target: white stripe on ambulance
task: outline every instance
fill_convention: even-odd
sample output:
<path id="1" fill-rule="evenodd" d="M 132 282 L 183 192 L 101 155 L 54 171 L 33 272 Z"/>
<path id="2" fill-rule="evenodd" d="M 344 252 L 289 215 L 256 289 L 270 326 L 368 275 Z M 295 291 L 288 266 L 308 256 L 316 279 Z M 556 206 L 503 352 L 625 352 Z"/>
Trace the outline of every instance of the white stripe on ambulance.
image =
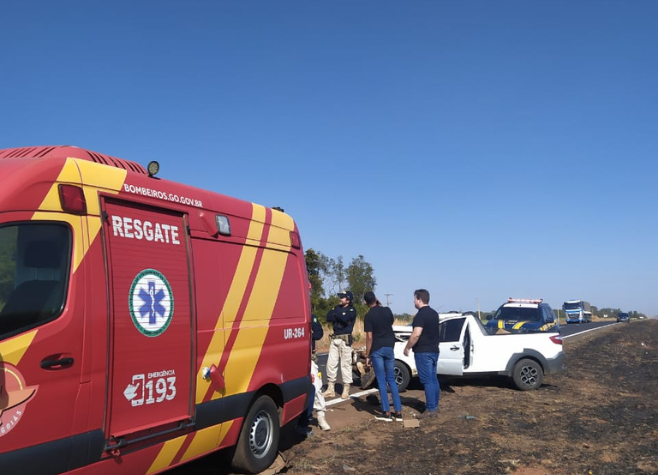
<path id="1" fill-rule="evenodd" d="M 176 245 L 180 245 L 179 236 L 179 228 L 176 226 L 157 222 L 154 224 L 149 221 L 143 221 L 127 217 L 112 216 L 112 224 L 114 236 L 120 236 L 120 237 L 166 243 L 171 243 Z"/>

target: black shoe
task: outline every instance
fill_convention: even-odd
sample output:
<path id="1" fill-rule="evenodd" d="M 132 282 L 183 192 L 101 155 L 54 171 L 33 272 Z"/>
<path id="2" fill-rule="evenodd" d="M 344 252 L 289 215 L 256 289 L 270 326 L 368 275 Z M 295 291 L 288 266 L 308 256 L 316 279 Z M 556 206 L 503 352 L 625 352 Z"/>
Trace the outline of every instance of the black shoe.
<path id="1" fill-rule="evenodd" d="M 390 412 L 385 412 L 387 413 L 380 413 L 376 414 L 376 420 L 384 421 L 388 422 L 392 422 L 394 420 L 393 419 Z"/>
<path id="2" fill-rule="evenodd" d="M 399 412 L 395 412 L 397 413 L 393 413 L 392 417 L 393 421 L 403 421 L 403 418 L 401 413 Z"/>

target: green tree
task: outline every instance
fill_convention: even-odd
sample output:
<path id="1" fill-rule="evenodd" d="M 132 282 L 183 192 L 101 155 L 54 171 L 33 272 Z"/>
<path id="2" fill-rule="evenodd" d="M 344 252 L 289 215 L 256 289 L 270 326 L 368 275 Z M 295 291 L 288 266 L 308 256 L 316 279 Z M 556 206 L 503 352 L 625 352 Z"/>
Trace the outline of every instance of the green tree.
<path id="1" fill-rule="evenodd" d="M 326 323 L 326 315 L 339 301 L 336 293 L 349 290 L 355 295 L 353 302 L 360 317 L 364 316 L 367 309 L 363 302 L 364 293 L 369 290 L 374 290 L 376 282 L 372 265 L 366 262 L 362 254 L 352 260 L 350 265 L 346 267 L 342 256 L 333 259 L 316 250 L 310 248 L 305 251 L 305 259 L 310 286 L 310 296 L 312 312 L 317 316 L 322 323 Z"/>
<path id="2" fill-rule="evenodd" d="M 376 282 L 372 265 L 370 263 L 366 262 L 363 255 L 359 255 L 358 257 L 353 259 L 346 270 L 346 276 L 349 287 L 353 294 L 355 302 L 362 303 L 364 295 L 366 291 L 374 291 L 376 286 Z"/>
<path id="3" fill-rule="evenodd" d="M 338 256 L 335 260 L 330 259 L 330 270 L 332 274 L 334 285 L 334 294 L 341 291 L 346 290 L 343 286 L 345 282 L 345 268 L 342 256 Z"/>
<path id="4" fill-rule="evenodd" d="M 322 301 L 325 293 L 324 284 L 325 277 L 329 270 L 329 259 L 325 255 L 310 248 L 305 251 L 305 258 L 309 282 L 311 287 L 310 291 L 311 307 L 313 312 L 317 312 L 322 305 Z"/>

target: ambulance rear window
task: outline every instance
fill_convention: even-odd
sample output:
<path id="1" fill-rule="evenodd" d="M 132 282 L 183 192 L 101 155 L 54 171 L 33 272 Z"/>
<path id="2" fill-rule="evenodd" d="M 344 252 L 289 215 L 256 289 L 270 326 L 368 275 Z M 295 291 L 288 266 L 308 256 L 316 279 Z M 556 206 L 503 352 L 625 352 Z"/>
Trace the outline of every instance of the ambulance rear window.
<path id="1" fill-rule="evenodd" d="M 70 262 L 71 232 L 68 226 L 57 223 L 24 223 L 1 226 L 0 231 L 0 339 L 32 328 L 54 319 L 60 315 L 64 306 L 67 288 Z"/>

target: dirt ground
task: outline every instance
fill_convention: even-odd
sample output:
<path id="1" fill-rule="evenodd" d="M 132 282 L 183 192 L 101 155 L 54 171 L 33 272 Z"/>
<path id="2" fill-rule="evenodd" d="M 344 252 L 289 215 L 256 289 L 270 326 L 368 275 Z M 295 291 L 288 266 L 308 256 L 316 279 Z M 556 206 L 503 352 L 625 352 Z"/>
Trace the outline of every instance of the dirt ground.
<path id="1" fill-rule="evenodd" d="M 555 475 L 658 474 L 658 319 L 616 325 L 565 340 L 567 372 L 547 377 L 539 390 L 526 392 L 515 390 L 505 381 L 442 381 L 439 418 L 420 421 L 420 428 L 407 428 L 400 422 L 382 422 L 374 419 L 372 397 L 354 398 L 331 407 L 326 416 L 332 430 L 323 432 L 314 427 L 313 436 L 301 441 L 289 427 L 283 432 L 282 451 L 288 466 L 280 473 L 295 474 L 455 474 L 482 474 Z M 402 396 L 404 419 L 424 410 L 422 387 L 416 381 Z"/>

